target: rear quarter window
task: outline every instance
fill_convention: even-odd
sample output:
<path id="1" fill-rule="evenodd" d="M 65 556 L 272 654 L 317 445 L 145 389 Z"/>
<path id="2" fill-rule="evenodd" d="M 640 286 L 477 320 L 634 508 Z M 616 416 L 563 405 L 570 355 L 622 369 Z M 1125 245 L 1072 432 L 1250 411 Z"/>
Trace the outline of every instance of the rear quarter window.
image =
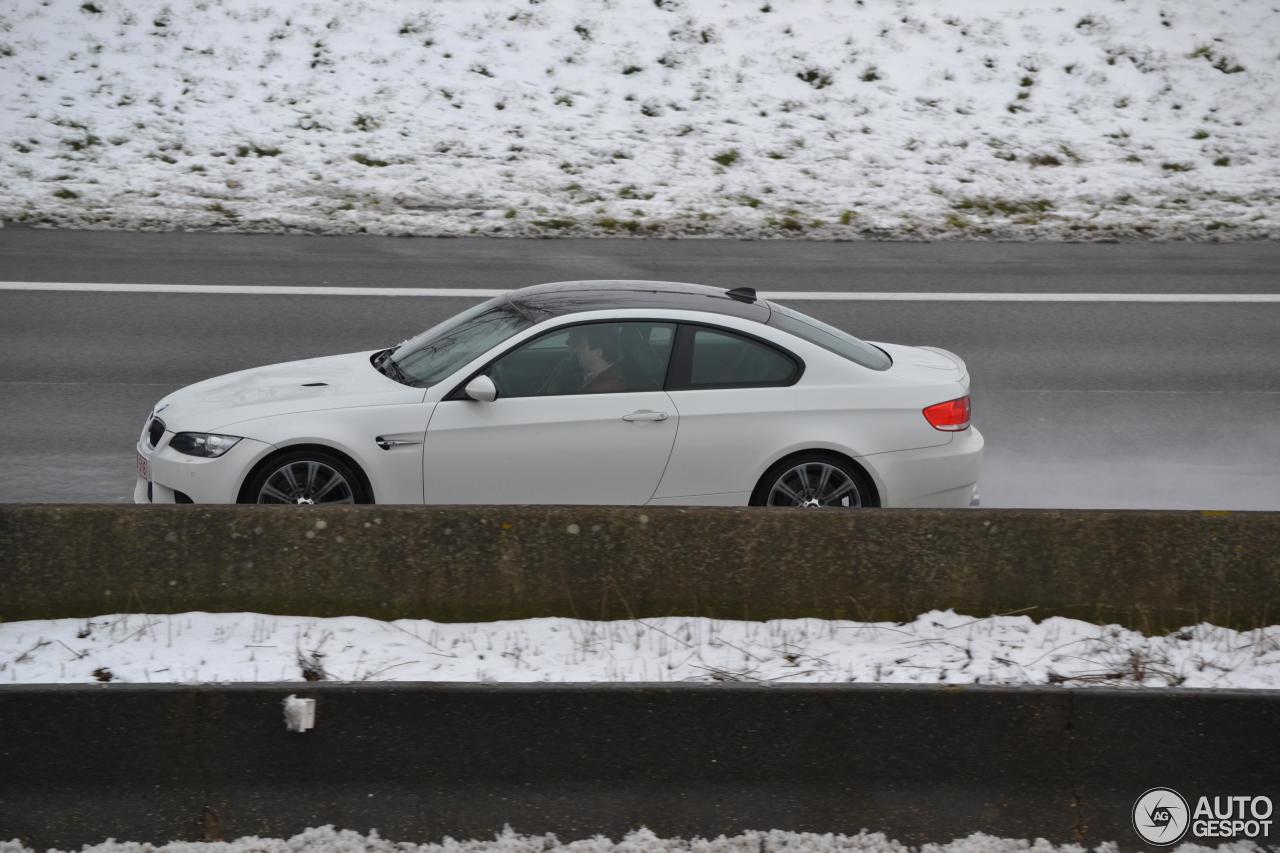
<path id="1" fill-rule="evenodd" d="M 869 369 L 883 371 L 892 366 L 892 360 L 884 351 L 837 328 L 811 317 L 770 302 L 772 312 L 767 324 L 784 331 Z"/>

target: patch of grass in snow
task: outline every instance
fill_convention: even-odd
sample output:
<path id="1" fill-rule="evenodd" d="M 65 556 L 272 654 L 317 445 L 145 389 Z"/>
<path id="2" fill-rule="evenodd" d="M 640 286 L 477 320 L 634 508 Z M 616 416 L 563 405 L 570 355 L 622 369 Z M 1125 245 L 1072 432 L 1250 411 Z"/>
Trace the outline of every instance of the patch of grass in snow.
<path id="1" fill-rule="evenodd" d="M 1062 165 L 1062 160 L 1057 156 L 1050 154 L 1036 154 L 1027 158 L 1027 162 L 1034 166 L 1054 167 Z"/>
<path id="2" fill-rule="evenodd" d="M 779 229 L 797 233 L 805 230 L 805 225 L 793 216 L 785 216 L 781 218 L 770 217 L 765 220 L 765 226 L 774 229 Z"/>
<path id="3" fill-rule="evenodd" d="M 266 157 L 273 157 L 277 156 L 281 153 L 281 149 L 273 147 L 263 147 L 252 144 L 238 146 L 236 150 L 237 156 L 242 158 L 247 157 L 251 154 L 259 158 Z"/>
<path id="4" fill-rule="evenodd" d="M 101 145 L 101 139 L 94 134 L 86 133 L 82 138 L 66 138 L 62 140 L 62 143 L 77 152 L 93 146 Z"/>
<path id="5" fill-rule="evenodd" d="M 1080 164 L 1084 162 L 1084 159 L 1068 145 L 1064 143 L 1060 143 L 1058 147 L 1060 152 L 1074 164 Z"/>
<path id="6" fill-rule="evenodd" d="M 400 28 L 398 34 L 402 36 L 410 36 L 419 35 L 429 31 L 433 28 L 433 22 L 430 16 L 425 13 L 422 13 L 405 21 Z"/>
<path id="7" fill-rule="evenodd" d="M 377 167 L 377 168 L 389 166 L 391 162 L 370 157 L 362 153 L 356 153 L 351 159 L 360 164 L 369 167 Z"/>
<path id="8" fill-rule="evenodd" d="M 844 210 L 840 215 L 839 220 L 840 224 L 846 226 L 851 225 L 854 219 L 859 215 L 856 211 L 850 210 Z"/>
<path id="9" fill-rule="evenodd" d="M 952 205 L 954 209 L 977 212 L 987 215 L 1003 214 L 1008 215 L 1038 213 L 1043 213 L 1053 209 L 1055 205 L 1051 200 L 1043 198 L 1031 198 L 1019 200 L 996 197 L 973 196 L 961 198 Z"/>
<path id="10" fill-rule="evenodd" d="M 78 198 L 80 194 L 64 187 L 57 190 L 52 194 L 56 197 L 68 200 Z"/>
<path id="11" fill-rule="evenodd" d="M 1232 74 L 1241 73 L 1247 69 L 1223 55 L 1216 53 L 1212 45 L 1201 45 L 1188 55 L 1188 58 L 1204 58 L 1214 68 L 1225 74 Z"/>
<path id="12" fill-rule="evenodd" d="M 627 220 L 619 220 L 612 218 L 603 218 L 596 221 L 596 225 L 601 228 L 608 231 L 613 232 L 620 230 L 625 230 L 633 234 L 639 232 L 643 227 L 643 223 L 639 220 L 635 219 Z"/>
<path id="13" fill-rule="evenodd" d="M 206 211 L 216 214 L 229 221 L 235 221 L 239 219 L 239 214 L 232 210 L 224 206 L 219 202 L 206 206 Z"/>
<path id="14" fill-rule="evenodd" d="M 381 122 L 375 117 L 368 114 L 358 113 L 352 123 L 355 128 L 362 131 L 369 132 L 377 129 L 381 126 Z"/>
<path id="15" fill-rule="evenodd" d="M 574 227 L 577 224 L 575 220 L 562 218 L 553 218 L 549 219 L 532 221 L 533 226 L 555 230 L 562 230 Z"/>
<path id="16" fill-rule="evenodd" d="M 1209 137 L 1210 133 L 1206 130 L 1202 129 L 1198 129 L 1192 134 L 1192 139 L 1199 140 L 1205 139 Z"/>
<path id="17" fill-rule="evenodd" d="M 727 167 L 731 166 L 740 160 L 741 156 L 739 150 L 735 148 L 731 148 L 712 156 L 712 160 L 722 166 Z"/>
<path id="18" fill-rule="evenodd" d="M 1220 156 L 1213 161 L 1213 165 L 1219 167 L 1225 167 L 1230 165 L 1231 161 L 1230 157 L 1226 156 Z"/>
<path id="19" fill-rule="evenodd" d="M 864 82 L 874 82 L 880 80 L 881 78 L 877 68 L 875 66 L 871 66 L 860 75 L 860 79 Z"/>
<path id="20" fill-rule="evenodd" d="M 832 76 L 819 68 L 809 68 L 804 71 L 796 73 L 796 77 L 816 89 L 822 89 L 832 84 Z"/>

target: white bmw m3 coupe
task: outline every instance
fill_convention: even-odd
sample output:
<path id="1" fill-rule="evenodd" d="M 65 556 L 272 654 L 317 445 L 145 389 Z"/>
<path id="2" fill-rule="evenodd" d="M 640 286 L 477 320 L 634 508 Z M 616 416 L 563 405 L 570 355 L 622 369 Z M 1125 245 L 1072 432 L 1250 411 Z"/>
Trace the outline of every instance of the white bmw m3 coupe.
<path id="1" fill-rule="evenodd" d="M 137 446 L 136 503 L 397 504 L 574 504 L 832 507 L 963 507 L 974 503 L 984 439 L 970 423 L 969 372 L 960 357 L 941 349 L 866 342 L 789 308 L 757 298 L 753 290 L 646 281 L 580 281 L 521 288 L 475 306 L 394 348 L 285 363 L 221 376 L 183 388 L 160 401 L 147 419 Z"/>

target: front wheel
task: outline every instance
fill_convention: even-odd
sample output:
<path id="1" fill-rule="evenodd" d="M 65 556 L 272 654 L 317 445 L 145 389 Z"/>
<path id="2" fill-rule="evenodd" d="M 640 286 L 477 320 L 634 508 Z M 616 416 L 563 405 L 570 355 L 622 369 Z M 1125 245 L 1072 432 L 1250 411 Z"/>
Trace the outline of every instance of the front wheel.
<path id="1" fill-rule="evenodd" d="M 760 480 L 749 503 L 754 506 L 766 506 L 812 508 L 851 508 L 874 507 L 879 505 L 874 486 L 864 471 L 839 458 L 825 453 L 809 453 L 783 460 L 771 467 Z"/>
<path id="2" fill-rule="evenodd" d="M 264 504 L 324 505 L 371 503 L 359 477 L 348 463 L 334 455 L 320 451 L 304 450 L 283 455 L 262 468 L 245 487 L 245 502 Z"/>

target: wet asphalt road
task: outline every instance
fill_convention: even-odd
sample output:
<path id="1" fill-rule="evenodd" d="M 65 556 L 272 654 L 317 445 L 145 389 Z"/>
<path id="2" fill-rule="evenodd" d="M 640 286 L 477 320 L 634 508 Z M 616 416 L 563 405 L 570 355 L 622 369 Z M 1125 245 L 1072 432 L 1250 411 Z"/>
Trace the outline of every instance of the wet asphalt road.
<path id="1" fill-rule="evenodd" d="M 805 301 L 794 306 L 867 339 L 940 346 L 961 353 L 971 368 L 976 422 L 988 440 L 981 490 L 985 506 L 1280 509 L 1280 304 L 901 302 Z M 532 241 L 72 232 L 0 229 L 0 281 L 503 288 L 572 278 L 657 278 L 771 290 L 1117 293 L 1280 293 L 1280 244 L 1162 244 L 840 243 L 608 240 Z M 0 291 L 0 501 L 128 501 L 133 485 L 133 444 L 151 404 L 174 388 L 212 375 L 261 364 L 392 344 L 478 300 L 467 298 L 130 294 Z"/>

